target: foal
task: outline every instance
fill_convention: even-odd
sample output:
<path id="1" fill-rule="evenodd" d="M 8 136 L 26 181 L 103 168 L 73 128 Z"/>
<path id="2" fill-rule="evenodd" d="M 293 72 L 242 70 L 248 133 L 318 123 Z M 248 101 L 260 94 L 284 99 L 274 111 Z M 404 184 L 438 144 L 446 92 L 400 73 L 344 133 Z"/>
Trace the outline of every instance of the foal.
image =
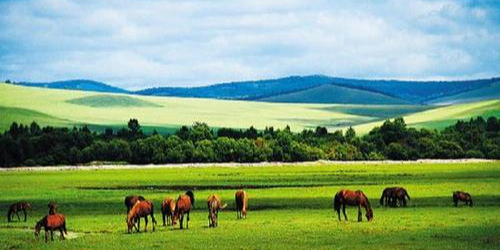
<path id="1" fill-rule="evenodd" d="M 238 190 L 235 194 L 235 201 L 236 205 L 237 217 L 238 219 L 245 218 L 246 218 L 248 206 L 248 197 L 247 193 L 243 190 Z"/>
<path id="2" fill-rule="evenodd" d="M 162 212 L 163 226 L 170 225 L 172 224 L 172 219 L 175 209 L 176 206 L 175 201 L 174 199 L 167 197 L 162 203 L 161 210 Z"/>
<path id="3" fill-rule="evenodd" d="M 7 214 L 8 222 L 11 222 L 13 218 L 14 214 L 16 214 L 19 222 L 20 220 L 20 218 L 18 213 L 21 211 L 24 213 L 24 222 L 28 221 L 27 220 L 27 214 L 26 210 L 31 210 L 32 208 L 31 204 L 27 202 L 23 201 L 22 202 L 18 202 L 11 205 L 9 209 Z"/>
<path id="4" fill-rule="evenodd" d="M 209 214 L 208 217 L 209 223 L 209 227 L 217 227 L 218 223 L 218 211 L 227 207 L 227 204 L 222 205 L 220 198 L 216 195 L 211 195 L 208 197 L 207 204 Z"/>

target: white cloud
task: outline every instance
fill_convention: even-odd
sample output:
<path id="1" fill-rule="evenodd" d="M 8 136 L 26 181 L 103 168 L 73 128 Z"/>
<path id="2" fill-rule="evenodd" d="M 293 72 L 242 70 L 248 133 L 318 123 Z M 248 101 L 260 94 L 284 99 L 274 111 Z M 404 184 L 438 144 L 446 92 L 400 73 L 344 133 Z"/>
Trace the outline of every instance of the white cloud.
<path id="1" fill-rule="evenodd" d="M 0 79 L 11 79 L 27 81 L 46 81 L 76 78 L 89 78 L 132 89 L 154 86 L 194 86 L 219 82 L 267 78 L 301 74 L 326 74 L 344 77 L 418 79 L 449 79 L 500 76 L 500 33 L 500 4 L 460 1 L 408 1 L 400 0 L 374 1 L 279 0 L 273 1 L 120 1 L 32 0 L 0 2 L 0 8 L 4 10 L 0 20 Z"/>

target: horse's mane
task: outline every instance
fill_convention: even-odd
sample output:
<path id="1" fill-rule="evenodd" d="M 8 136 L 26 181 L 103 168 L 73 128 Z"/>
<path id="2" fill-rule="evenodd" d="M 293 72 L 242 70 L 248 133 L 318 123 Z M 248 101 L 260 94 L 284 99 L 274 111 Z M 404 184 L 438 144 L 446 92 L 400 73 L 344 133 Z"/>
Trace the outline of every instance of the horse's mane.
<path id="1" fill-rule="evenodd" d="M 194 207 L 195 198 L 194 197 L 194 193 L 190 190 L 188 190 L 185 194 L 189 196 L 190 200 L 192 206 Z"/>
<path id="2" fill-rule="evenodd" d="M 372 210 L 371 205 L 368 198 L 367 197 L 364 193 L 365 192 L 360 191 L 363 196 L 364 197 L 366 201 L 367 209 Z"/>

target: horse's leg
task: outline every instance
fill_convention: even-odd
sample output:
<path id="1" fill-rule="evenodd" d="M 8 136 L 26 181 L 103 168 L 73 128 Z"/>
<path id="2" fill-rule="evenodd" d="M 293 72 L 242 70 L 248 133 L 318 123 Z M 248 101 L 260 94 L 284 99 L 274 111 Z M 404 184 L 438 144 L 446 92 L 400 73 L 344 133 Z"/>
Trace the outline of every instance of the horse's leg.
<path id="1" fill-rule="evenodd" d="M 27 214 L 26 210 L 23 210 L 24 216 L 24 222 L 28 221 L 27 220 Z"/>
<path id="2" fill-rule="evenodd" d="M 405 197 L 402 198 L 403 206 L 404 207 L 408 206 L 407 205 L 407 202 Z"/>
<path id="3" fill-rule="evenodd" d="M 137 232 L 141 231 L 140 230 L 140 217 L 137 217 L 136 221 L 137 219 Z"/>
<path id="4" fill-rule="evenodd" d="M 144 232 L 147 232 L 147 228 L 148 220 L 147 214 L 144 218 L 145 222 L 145 225 Z"/>
<path id="5" fill-rule="evenodd" d="M 188 211 L 187 214 L 186 228 L 187 230 L 189 226 L 188 226 L 190 218 L 190 211 Z"/>
<path id="6" fill-rule="evenodd" d="M 336 211 L 338 215 L 338 220 L 341 221 L 340 212 L 340 208 L 338 209 L 336 209 Z"/>
<path id="7" fill-rule="evenodd" d="M 21 221 L 18 213 L 20 211 L 16 211 L 16 216 L 17 214 L 18 221 Z"/>
<path id="8" fill-rule="evenodd" d="M 64 240 L 65 240 L 63 229 L 61 226 L 59 229 L 61 235 L 61 239 Z"/>
<path id="9" fill-rule="evenodd" d="M 53 238 L 53 231 L 51 228 L 50 233 L 51 237 L 51 241 L 55 240 Z"/>
<path id="10" fill-rule="evenodd" d="M 163 226 L 166 226 L 166 215 L 165 211 L 162 210 L 162 216 Z"/>
<path id="11" fill-rule="evenodd" d="M 361 222 L 362 220 L 362 216 L 361 207 L 362 206 L 358 205 L 358 222 Z"/>
<path id="12" fill-rule="evenodd" d="M 45 242 L 49 241 L 48 240 L 48 231 L 49 230 L 45 229 Z"/>
<path id="13" fill-rule="evenodd" d="M 183 228 L 184 215 L 182 212 L 180 220 L 180 229 L 184 229 Z"/>
<path id="14" fill-rule="evenodd" d="M 346 205 L 344 203 L 342 206 L 342 211 L 346 221 L 348 220 L 345 210 L 346 209 Z"/>

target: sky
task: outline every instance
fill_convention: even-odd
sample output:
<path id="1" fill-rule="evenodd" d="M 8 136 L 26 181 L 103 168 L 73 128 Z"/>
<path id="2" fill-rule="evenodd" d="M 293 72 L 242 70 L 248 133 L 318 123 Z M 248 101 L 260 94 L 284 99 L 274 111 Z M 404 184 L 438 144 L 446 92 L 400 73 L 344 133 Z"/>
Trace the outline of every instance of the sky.
<path id="1" fill-rule="evenodd" d="M 132 90 L 156 86 L 199 86 L 223 82 L 276 78 L 287 76 L 320 74 L 339 77 L 376 79 L 441 80 L 500 77 L 500 0 L 464 0 L 380 0 L 376 1 L 352 0 L 297 0 L 247 1 L 225 0 L 216 1 L 196 0 L 142 1 L 120 0 L 0 0 L 0 80 L 42 82 L 72 79 L 91 79 Z"/>

